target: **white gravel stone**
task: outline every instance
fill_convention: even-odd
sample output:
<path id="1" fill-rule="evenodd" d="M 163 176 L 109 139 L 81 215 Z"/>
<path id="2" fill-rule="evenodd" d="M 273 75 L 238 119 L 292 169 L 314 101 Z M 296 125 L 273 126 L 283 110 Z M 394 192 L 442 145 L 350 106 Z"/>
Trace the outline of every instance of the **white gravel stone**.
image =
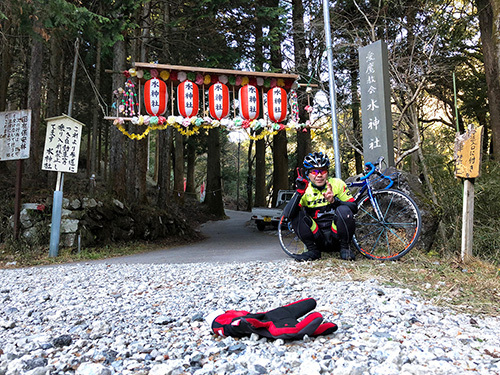
<path id="1" fill-rule="evenodd" d="M 183 374 L 347 374 L 351 375 L 400 374 L 459 374 L 463 373 L 500 374 L 500 318 L 459 314 L 435 306 L 409 290 L 386 286 L 375 280 L 357 282 L 346 278 L 332 268 L 317 277 L 305 277 L 303 271 L 315 266 L 286 260 L 266 263 L 260 262 L 217 264 L 202 263 L 167 265 L 84 264 L 0 271 L 0 281 L 3 302 L 0 306 L 0 375 L 45 374 L 72 374 L 89 375 L 130 374 L 170 375 Z M 332 335 L 295 341 L 265 339 L 256 335 L 244 338 L 220 337 L 213 335 L 205 320 L 210 313 L 218 309 L 258 312 L 272 309 L 307 297 L 315 298 L 318 304 L 316 310 L 322 313 L 325 319 L 339 325 L 339 330 Z"/>

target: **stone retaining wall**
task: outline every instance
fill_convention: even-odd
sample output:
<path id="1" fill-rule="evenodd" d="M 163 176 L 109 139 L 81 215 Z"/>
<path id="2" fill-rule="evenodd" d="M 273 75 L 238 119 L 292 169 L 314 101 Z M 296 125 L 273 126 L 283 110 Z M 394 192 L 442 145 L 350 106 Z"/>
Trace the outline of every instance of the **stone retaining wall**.
<path id="1" fill-rule="evenodd" d="M 81 246 L 96 246 L 108 243 L 123 242 L 137 240 L 155 240 L 174 235 L 196 235 L 183 218 L 174 213 L 147 206 L 128 207 L 117 199 L 103 201 L 85 197 L 80 199 L 76 198 L 70 199 L 63 197 L 60 236 L 60 247 L 77 247 L 79 238 Z M 42 245 L 50 242 L 50 230 L 52 218 L 52 206 L 35 203 L 24 203 L 20 215 L 20 234 L 28 243 Z"/>

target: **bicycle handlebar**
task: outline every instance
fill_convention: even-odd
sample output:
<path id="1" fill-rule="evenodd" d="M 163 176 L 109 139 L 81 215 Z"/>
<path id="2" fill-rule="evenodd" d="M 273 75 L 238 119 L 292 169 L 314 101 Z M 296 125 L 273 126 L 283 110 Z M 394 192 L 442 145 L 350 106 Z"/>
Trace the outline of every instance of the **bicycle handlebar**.
<path id="1" fill-rule="evenodd" d="M 379 171 L 376 167 L 380 165 L 384 158 L 383 156 L 380 156 L 376 162 L 374 163 L 369 162 L 365 163 L 365 168 L 366 170 L 371 169 L 367 172 L 368 173 L 359 179 L 361 181 L 368 179 L 373 173 L 375 173 L 382 178 L 385 179 L 389 180 L 389 184 L 384 189 L 388 189 L 394 184 L 394 180 L 390 177 L 385 175 Z"/>
<path id="2" fill-rule="evenodd" d="M 375 171 L 375 165 L 373 163 L 369 162 L 368 162 L 366 163 L 365 164 L 365 169 L 371 168 L 370 169 L 370 170 L 367 174 L 360 178 L 360 182 L 361 181 L 368 179 Z"/>

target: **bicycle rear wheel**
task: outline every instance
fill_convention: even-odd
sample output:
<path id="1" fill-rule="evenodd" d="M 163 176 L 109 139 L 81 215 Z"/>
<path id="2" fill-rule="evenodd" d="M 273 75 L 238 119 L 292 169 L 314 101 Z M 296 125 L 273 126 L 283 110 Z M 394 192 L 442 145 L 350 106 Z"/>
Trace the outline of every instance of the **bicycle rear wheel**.
<path id="1" fill-rule="evenodd" d="M 291 225 L 284 216 L 282 216 L 279 223 L 278 228 L 278 232 L 280 244 L 284 252 L 289 256 L 296 259 L 296 255 L 300 254 L 308 250 L 307 249 L 303 242 L 299 239 L 297 235 L 294 231 Z"/>
<path id="2" fill-rule="evenodd" d="M 373 191 L 374 203 L 367 194 L 358 204 L 358 212 L 356 216 L 356 229 L 353 242 L 356 247 L 366 258 L 382 260 L 396 260 L 408 253 L 416 244 L 421 231 L 421 217 L 417 206 L 413 200 L 406 194 L 396 190 L 386 189 Z M 378 204 L 379 216 L 376 212 Z"/>

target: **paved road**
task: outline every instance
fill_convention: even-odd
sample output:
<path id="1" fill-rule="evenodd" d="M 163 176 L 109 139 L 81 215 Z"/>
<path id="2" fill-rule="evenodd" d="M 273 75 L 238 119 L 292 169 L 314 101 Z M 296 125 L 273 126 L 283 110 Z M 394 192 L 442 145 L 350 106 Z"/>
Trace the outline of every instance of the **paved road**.
<path id="1" fill-rule="evenodd" d="M 254 223 L 250 221 L 250 212 L 225 210 L 230 219 L 205 223 L 200 230 L 209 238 L 198 243 L 145 253 L 97 261 L 103 263 L 151 264 L 172 263 L 226 262 L 269 261 L 284 259 L 289 259 L 281 249 L 276 230 L 267 230 L 263 232 L 258 231 Z"/>

